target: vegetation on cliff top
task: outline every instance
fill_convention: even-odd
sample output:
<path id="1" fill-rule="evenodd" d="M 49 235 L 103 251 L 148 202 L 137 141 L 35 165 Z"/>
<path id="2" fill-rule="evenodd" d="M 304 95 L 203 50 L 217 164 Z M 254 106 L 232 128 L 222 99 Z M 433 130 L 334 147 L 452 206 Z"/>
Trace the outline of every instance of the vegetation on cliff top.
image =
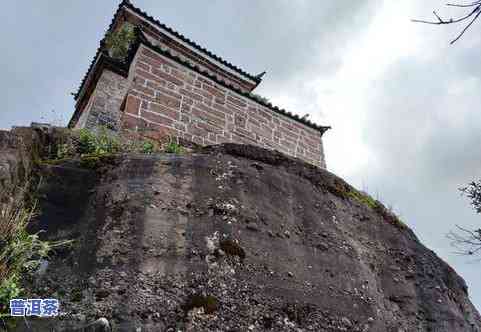
<path id="1" fill-rule="evenodd" d="M 70 159 L 79 159 L 82 166 L 94 169 L 105 163 L 111 162 L 115 154 L 124 153 L 135 153 L 150 154 L 158 152 L 181 154 L 184 152 L 184 148 L 173 139 L 169 138 L 166 142 L 163 142 L 142 137 L 132 137 L 115 134 L 105 128 L 101 128 L 96 131 L 91 131 L 87 129 L 73 130 L 68 132 L 63 139 L 63 142 L 57 145 L 56 153 L 53 159 L 44 160 L 43 163 L 54 164 Z"/>
<path id="2" fill-rule="evenodd" d="M 10 299 L 16 298 L 22 295 L 21 279 L 36 270 L 43 259 L 47 258 L 52 249 L 70 244 L 70 241 L 58 241 L 54 242 L 42 241 L 37 234 L 30 234 L 27 229 L 37 212 L 37 201 L 34 193 L 40 180 L 32 174 L 33 170 L 27 164 L 18 166 L 16 174 L 12 174 L 12 182 L 7 184 L 3 183 L 0 187 L 0 317 L 8 316 L 8 304 Z"/>
<path id="3" fill-rule="evenodd" d="M 368 208 L 373 210 L 379 214 L 383 217 L 383 219 L 397 227 L 397 228 L 402 230 L 408 228 L 406 224 L 391 210 L 387 208 L 379 201 L 373 198 L 366 193 L 357 190 L 349 185 L 343 181 L 335 181 L 333 185 L 328 187 L 327 190 L 336 196 L 345 199 L 349 199 L 355 201 Z"/>

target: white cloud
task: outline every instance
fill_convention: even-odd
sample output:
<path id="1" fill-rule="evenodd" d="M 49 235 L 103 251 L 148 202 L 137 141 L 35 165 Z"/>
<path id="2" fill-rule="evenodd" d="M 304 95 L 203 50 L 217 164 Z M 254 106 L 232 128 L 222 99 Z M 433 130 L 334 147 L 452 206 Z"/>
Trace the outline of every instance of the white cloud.
<path id="1" fill-rule="evenodd" d="M 481 154 L 478 147 L 481 134 L 481 116 L 478 110 L 481 69 L 477 69 L 481 49 L 481 42 L 477 34 L 467 35 L 453 47 L 448 43 L 458 32 L 460 27 L 442 27 L 413 23 L 411 18 L 426 18 L 441 4 L 436 0 L 421 2 L 412 0 L 383 3 L 369 20 L 369 25 L 352 35 L 344 46 L 335 50 L 339 64 L 331 73 L 311 66 L 310 71 L 319 71 L 318 75 L 310 76 L 307 82 L 299 78 L 290 82 L 295 87 L 287 96 L 279 96 L 274 100 L 295 110 L 309 110 L 318 123 L 333 125 L 333 130 L 324 136 L 328 168 L 361 189 L 368 191 L 388 204 L 393 204 L 395 209 L 425 243 L 456 268 L 471 285 L 478 281 L 481 266 L 475 267 L 465 259 L 455 256 L 445 234 L 459 224 L 469 227 L 479 226 L 479 216 L 474 214 L 464 198 L 459 196 L 458 187 L 480 176 Z M 481 305 L 481 290 L 471 286 L 471 295 L 477 305 Z M 329 47 L 319 46 L 320 52 L 329 52 Z"/>

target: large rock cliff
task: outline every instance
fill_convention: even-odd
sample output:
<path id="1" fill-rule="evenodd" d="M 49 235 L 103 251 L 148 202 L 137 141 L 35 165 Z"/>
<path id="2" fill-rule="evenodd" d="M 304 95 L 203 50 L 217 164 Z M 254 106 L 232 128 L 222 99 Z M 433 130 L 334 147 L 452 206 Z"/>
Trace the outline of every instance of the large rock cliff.
<path id="1" fill-rule="evenodd" d="M 29 321 L 29 326 L 35 330 L 73 330 L 103 317 L 118 331 L 380 331 L 481 331 L 481 318 L 469 300 L 466 285 L 453 269 L 420 243 L 412 231 L 380 204 L 359 192 L 331 173 L 277 153 L 249 146 L 227 144 L 205 148 L 185 155 L 165 154 L 144 155 L 132 154 L 114 156 L 95 169 L 81 167 L 78 161 L 64 161 L 55 165 L 41 164 L 38 171 L 44 176 L 39 193 L 41 212 L 31 231 L 43 230 L 45 239 L 75 239 L 73 248 L 56 251 L 32 280 L 25 285 L 29 297 L 59 297 L 64 314 L 56 320 Z M 21 320 L 16 330 L 27 330 Z"/>

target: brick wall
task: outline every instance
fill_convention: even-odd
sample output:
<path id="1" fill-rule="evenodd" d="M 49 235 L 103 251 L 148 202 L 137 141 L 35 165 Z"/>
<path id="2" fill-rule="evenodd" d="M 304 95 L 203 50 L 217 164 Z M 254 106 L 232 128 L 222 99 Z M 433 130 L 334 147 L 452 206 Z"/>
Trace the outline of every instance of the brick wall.
<path id="1" fill-rule="evenodd" d="M 188 59 L 204 70 L 225 80 L 237 88 L 243 91 L 250 91 L 254 89 L 256 85 L 256 82 L 252 81 L 239 80 L 235 75 L 229 75 L 229 69 L 223 70 L 209 62 L 206 58 L 185 46 L 179 43 L 175 42 L 170 38 L 162 33 L 156 28 L 147 22 L 127 11 L 125 13 L 127 21 L 135 26 L 139 26 L 145 34 L 151 44 L 164 48 L 168 48 L 172 54 Z"/>
<path id="2" fill-rule="evenodd" d="M 206 145 L 230 142 L 251 144 L 277 150 L 304 160 L 325 169 L 325 162 L 322 141 L 320 132 L 272 110 L 219 84 L 212 80 L 141 45 L 131 68 L 129 77 L 130 87 L 127 93 L 122 118 L 122 125 L 124 129 L 142 130 L 154 137 L 169 135 L 180 137 L 199 144 Z M 121 88 L 108 89 L 110 94 L 116 96 L 125 90 Z M 99 107 L 108 102 L 107 97 L 97 101 Z M 99 114 L 106 114 L 93 105 L 90 118 L 93 110 Z M 104 91 L 107 87 L 103 83 L 99 90 Z M 113 103 L 120 105 L 118 96 Z"/>

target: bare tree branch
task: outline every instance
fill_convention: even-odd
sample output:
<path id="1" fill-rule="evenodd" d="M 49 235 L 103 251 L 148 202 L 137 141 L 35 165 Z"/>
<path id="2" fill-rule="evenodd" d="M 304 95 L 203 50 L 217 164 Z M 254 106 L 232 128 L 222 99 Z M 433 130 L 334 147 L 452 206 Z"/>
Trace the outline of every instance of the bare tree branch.
<path id="1" fill-rule="evenodd" d="M 453 44 L 463 36 L 466 31 L 470 28 L 473 23 L 477 20 L 481 13 L 480 8 L 481 10 L 481 7 L 478 7 L 478 11 L 477 13 L 471 21 L 461 32 L 455 39 L 450 42 L 450 44 Z"/>
<path id="2" fill-rule="evenodd" d="M 442 17 L 434 10 L 433 13 L 435 20 L 430 21 L 426 20 L 420 20 L 414 19 L 413 22 L 435 25 L 465 24 L 460 33 L 449 44 L 453 44 L 459 40 L 472 26 L 479 18 L 481 14 L 481 0 L 477 0 L 470 3 L 447 3 L 446 6 L 459 8 L 465 10 L 464 14 L 454 18 L 447 19 Z M 448 233 L 447 238 L 451 240 L 451 244 L 457 250 L 456 254 L 473 256 L 479 254 L 481 257 L 481 228 L 476 230 L 471 230 L 457 225 L 457 230 Z M 469 198 L 472 206 L 477 213 L 481 215 L 481 180 L 477 182 L 472 182 L 465 187 L 458 189 Z"/>
<path id="3" fill-rule="evenodd" d="M 451 240 L 451 244 L 456 250 L 455 254 L 473 256 L 479 254 L 481 255 L 481 229 L 472 230 L 456 225 L 457 231 L 452 231 L 447 234 L 447 238 Z M 476 213 L 481 213 L 481 180 L 477 182 L 473 181 L 466 186 L 459 189 L 461 193 L 469 198 L 471 204 Z"/>
<path id="4" fill-rule="evenodd" d="M 452 231 L 446 235 L 451 241 L 452 246 L 458 250 L 456 253 L 462 255 L 468 255 L 472 256 L 481 253 L 481 229 L 473 231 L 462 227 L 457 225 L 458 231 Z"/>
<path id="5" fill-rule="evenodd" d="M 465 8 L 474 7 L 480 4 L 478 3 L 480 2 L 474 2 L 476 3 L 468 4 L 461 4 L 447 3 L 446 6 L 454 7 Z"/>
<path id="6" fill-rule="evenodd" d="M 460 39 L 479 17 L 481 14 L 481 0 L 479 0 L 468 4 L 456 3 L 449 3 L 445 5 L 450 7 L 465 8 L 474 8 L 466 14 L 456 18 L 445 19 L 438 15 L 436 11 L 432 11 L 437 20 L 435 21 L 420 20 L 414 19 L 411 21 L 418 23 L 430 24 L 435 25 L 444 25 L 455 24 L 467 21 L 471 18 L 469 22 L 455 38 L 449 43 L 453 44 Z"/>

